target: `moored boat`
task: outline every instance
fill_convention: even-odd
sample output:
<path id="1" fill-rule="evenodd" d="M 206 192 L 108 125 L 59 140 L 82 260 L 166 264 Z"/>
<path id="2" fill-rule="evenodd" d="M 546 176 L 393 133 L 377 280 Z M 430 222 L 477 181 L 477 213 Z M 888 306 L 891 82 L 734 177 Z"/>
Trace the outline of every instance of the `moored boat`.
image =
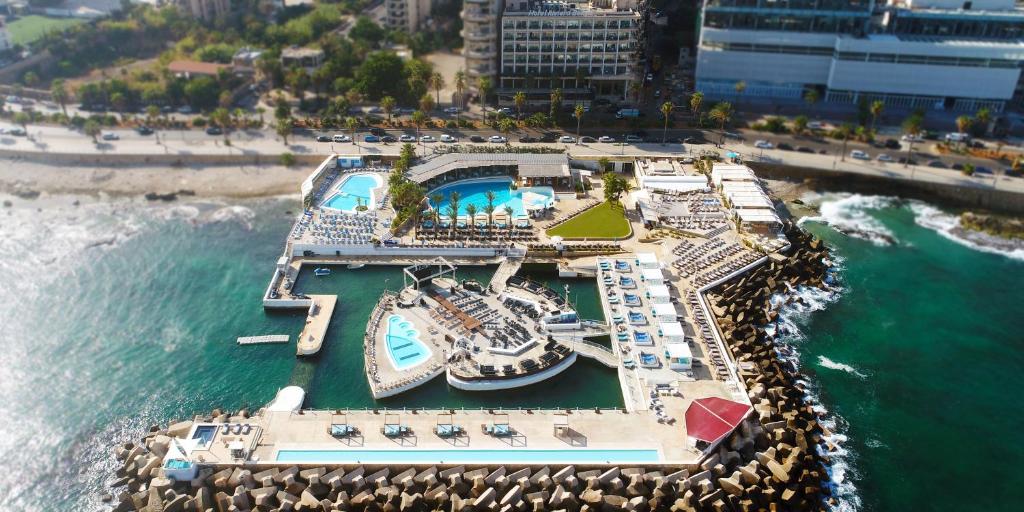
<path id="1" fill-rule="evenodd" d="M 323 276 L 330 275 L 332 271 L 328 268 L 324 267 L 319 267 L 321 268 L 316 268 L 314 271 L 314 275 L 319 276 Z"/>

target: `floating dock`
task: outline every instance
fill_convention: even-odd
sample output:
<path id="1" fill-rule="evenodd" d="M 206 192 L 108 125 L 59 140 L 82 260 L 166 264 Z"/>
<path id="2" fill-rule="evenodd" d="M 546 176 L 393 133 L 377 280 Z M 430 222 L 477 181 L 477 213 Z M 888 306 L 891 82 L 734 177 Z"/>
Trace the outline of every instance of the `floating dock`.
<path id="1" fill-rule="evenodd" d="M 282 343 L 286 343 L 290 340 L 290 335 L 263 335 L 259 336 L 237 337 L 237 344 L 241 345 L 262 344 Z"/>
<path id="2" fill-rule="evenodd" d="M 311 295 L 312 304 L 309 308 L 305 324 L 297 343 L 297 356 L 309 356 L 318 353 L 321 347 L 337 301 L 337 295 Z"/>

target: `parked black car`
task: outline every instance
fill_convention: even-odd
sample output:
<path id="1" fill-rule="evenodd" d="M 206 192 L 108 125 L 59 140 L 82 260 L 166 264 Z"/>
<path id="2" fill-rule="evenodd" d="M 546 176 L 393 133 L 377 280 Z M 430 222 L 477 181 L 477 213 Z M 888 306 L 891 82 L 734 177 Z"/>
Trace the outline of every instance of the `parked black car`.
<path id="1" fill-rule="evenodd" d="M 319 142 L 331 142 L 332 138 L 328 136 L 324 135 L 321 135 L 316 137 L 316 141 Z"/>
<path id="2" fill-rule="evenodd" d="M 223 132 L 221 128 L 216 126 L 211 126 L 207 128 L 206 128 L 205 132 L 209 135 L 219 135 L 223 134 Z"/>
<path id="3" fill-rule="evenodd" d="M 775 147 L 780 150 L 790 151 L 794 150 L 793 146 L 787 143 L 780 143 Z"/>
<path id="4" fill-rule="evenodd" d="M 891 139 L 886 139 L 884 143 L 884 147 L 888 149 L 900 149 L 902 144 L 896 139 L 889 138 Z"/>
<path id="5" fill-rule="evenodd" d="M 470 142 L 476 143 L 480 143 L 485 142 L 485 140 L 482 136 L 478 135 L 473 135 L 469 137 Z"/>
<path id="6" fill-rule="evenodd" d="M 384 135 L 382 136 L 381 137 L 381 141 L 387 143 L 393 143 L 398 142 L 398 140 L 395 136 L 389 135 Z"/>
<path id="7" fill-rule="evenodd" d="M 136 128 L 136 132 L 140 135 L 150 135 L 154 133 L 154 132 L 150 127 L 143 125 Z"/>
<path id="8" fill-rule="evenodd" d="M 813 154 L 816 152 L 811 148 L 805 146 L 801 146 L 796 148 L 797 152 Z"/>
<path id="9" fill-rule="evenodd" d="M 539 139 L 535 137 L 527 135 L 526 135 L 519 138 L 519 142 L 524 143 L 535 143 L 539 141 Z"/>
<path id="10" fill-rule="evenodd" d="M 540 137 L 539 142 L 550 143 L 557 142 L 560 134 L 556 132 L 546 132 Z"/>

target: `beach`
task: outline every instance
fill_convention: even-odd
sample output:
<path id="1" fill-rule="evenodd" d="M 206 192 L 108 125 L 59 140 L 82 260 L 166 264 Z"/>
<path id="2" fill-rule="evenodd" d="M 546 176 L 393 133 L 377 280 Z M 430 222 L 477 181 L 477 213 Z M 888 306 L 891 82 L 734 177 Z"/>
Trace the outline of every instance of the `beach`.
<path id="1" fill-rule="evenodd" d="M 295 194 L 310 171 L 308 166 L 287 167 L 278 165 L 251 166 L 64 166 L 19 160 L 3 159 L 0 163 L 0 192 L 25 197 L 32 197 L 41 193 L 56 194 L 127 196 L 151 193 L 166 194 L 183 191 L 201 197 L 248 198 Z"/>

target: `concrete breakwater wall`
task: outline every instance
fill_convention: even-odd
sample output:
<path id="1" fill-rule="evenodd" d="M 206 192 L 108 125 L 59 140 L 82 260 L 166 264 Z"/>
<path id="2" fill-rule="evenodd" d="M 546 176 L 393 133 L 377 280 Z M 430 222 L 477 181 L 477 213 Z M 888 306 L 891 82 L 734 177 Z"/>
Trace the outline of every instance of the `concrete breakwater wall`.
<path id="1" fill-rule="evenodd" d="M 800 167 L 759 162 L 747 162 L 759 177 L 775 179 L 798 179 L 811 181 L 812 188 L 867 194 L 889 195 L 923 200 L 951 207 L 983 209 L 1018 215 L 1024 214 L 1024 194 L 1015 191 L 1003 190 L 982 184 L 966 176 L 961 179 L 962 184 L 944 183 L 919 179 L 907 179 L 896 176 L 878 176 L 838 171 L 828 169 Z"/>
<path id="2" fill-rule="evenodd" d="M 85 154 L 18 150 L 0 148 L 0 158 L 19 159 L 34 162 L 57 165 L 88 166 L 131 166 L 150 165 L 173 166 L 214 165 L 280 165 L 280 155 L 239 152 L 231 154 L 203 154 L 151 153 L 143 154 L 121 153 L 99 153 Z M 294 153 L 295 165 L 316 165 L 325 159 L 324 154 L 310 154 Z"/>

